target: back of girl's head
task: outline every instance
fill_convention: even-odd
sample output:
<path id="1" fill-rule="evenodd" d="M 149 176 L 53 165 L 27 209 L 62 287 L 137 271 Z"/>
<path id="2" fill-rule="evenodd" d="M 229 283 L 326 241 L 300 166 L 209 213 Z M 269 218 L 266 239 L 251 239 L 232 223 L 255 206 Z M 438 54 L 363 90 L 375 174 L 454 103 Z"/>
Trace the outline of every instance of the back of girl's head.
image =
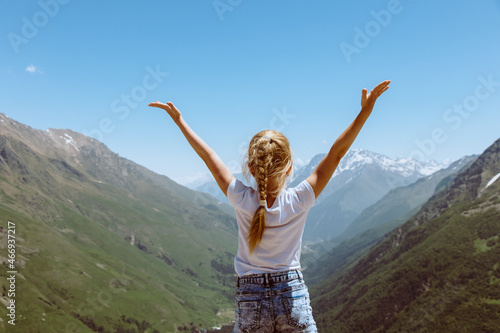
<path id="1" fill-rule="evenodd" d="M 265 130 L 258 133 L 251 139 L 248 150 L 246 161 L 243 165 L 243 171 L 248 179 L 250 173 L 255 179 L 261 202 L 269 197 L 277 197 L 281 190 L 285 187 L 286 179 L 292 167 L 292 153 L 287 138 L 279 132 L 272 130 Z M 265 227 L 265 207 L 260 206 L 255 213 L 252 222 L 249 233 L 249 241 L 250 253 L 252 253 L 255 247 L 260 243 Z"/>

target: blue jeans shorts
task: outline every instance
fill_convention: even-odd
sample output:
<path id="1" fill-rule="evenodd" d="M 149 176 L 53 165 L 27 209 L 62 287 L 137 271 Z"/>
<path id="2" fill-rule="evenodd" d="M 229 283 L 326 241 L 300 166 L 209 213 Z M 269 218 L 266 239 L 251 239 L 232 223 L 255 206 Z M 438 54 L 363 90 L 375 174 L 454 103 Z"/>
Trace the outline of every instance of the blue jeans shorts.
<path id="1" fill-rule="evenodd" d="M 245 275 L 238 278 L 236 297 L 235 326 L 232 333 L 261 333 L 284 332 L 288 333 L 303 332 L 312 333 L 317 331 L 316 324 L 312 315 L 308 290 L 304 282 L 302 274 L 299 270 L 291 270 L 282 272 Z"/>

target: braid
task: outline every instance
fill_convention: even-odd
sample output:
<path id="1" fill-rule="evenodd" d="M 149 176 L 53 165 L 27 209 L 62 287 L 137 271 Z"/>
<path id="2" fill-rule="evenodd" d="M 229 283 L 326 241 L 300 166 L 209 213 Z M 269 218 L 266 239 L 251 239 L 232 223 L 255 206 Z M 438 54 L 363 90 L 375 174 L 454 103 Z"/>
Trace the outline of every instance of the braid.
<path id="1" fill-rule="evenodd" d="M 266 153 L 268 154 L 264 154 L 258 158 L 258 177 L 256 177 L 258 181 L 257 186 L 258 184 L 258 189 L 260 196 L 260 200 L 267 200 L 268 190 L 268 172 L 272 161 L 272 157 L 270 153 Z"/>
<path id="2" fill-rule="evenodd" d="M 250 255 L 261 242 L 266 226 L 266 212 L 267 200 L 269 197 L 276 198 L 280 191 L 284 187 L 287 175 L 287 171 L 291 168 L 291 152 L 288 141 L 281 133 L 275 131 L 268 130 L 257 133 L 251 140 L 248 151 L 247 161 L 244 165 L 244 171 L 248 177 L 248 170 L 255 179 L 257 187 L 256 189 L 259 194 L 260 205 L 257 209 L 252 219 L 248 234 L 248 239 L 249 250 Z"/>
<path id="3" fill-rule="evenodd" d="M 267 140 L 264 142 L 260 141 L 257 150 L 256 158 L 257 166 L 255 169 L 255 178 L 257 182 L 257 186 L 261 203 L 267 201 L 268 189 L 268 174 L 272 159 L 272 155 L 270 147 L 271 143 Z M 260 243 L 265 229 L 266 211 L 265 207 L 261 204 L 255 213 L 249 231 L 249 248 L 251 254 L 256 246 Z"/>

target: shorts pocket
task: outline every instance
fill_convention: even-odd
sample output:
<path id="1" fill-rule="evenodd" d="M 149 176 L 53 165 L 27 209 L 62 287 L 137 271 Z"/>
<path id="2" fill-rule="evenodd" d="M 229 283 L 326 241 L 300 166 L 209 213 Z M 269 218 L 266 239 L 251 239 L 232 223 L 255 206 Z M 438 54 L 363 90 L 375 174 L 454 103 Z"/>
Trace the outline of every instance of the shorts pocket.
<path id="1" fill-rule="evenodd" d="M 312 310 L 310 306 L 309 297 L 305 296 L 293 298 L 291 297 L 282 299 L 284 307 L 286 311 L 288 319 L 288 324 L 299 329 L 304 329 L 308 326 L 310 319 L 312 315 Z"/>
<path id="2" fill-rule="evenodd" d="M 256 330 L 260 327 L 260 319 L 261 301 L 241 301 L 237 303 L 238 326 L 241 332 L 248 333 L 252 332 Z"/>

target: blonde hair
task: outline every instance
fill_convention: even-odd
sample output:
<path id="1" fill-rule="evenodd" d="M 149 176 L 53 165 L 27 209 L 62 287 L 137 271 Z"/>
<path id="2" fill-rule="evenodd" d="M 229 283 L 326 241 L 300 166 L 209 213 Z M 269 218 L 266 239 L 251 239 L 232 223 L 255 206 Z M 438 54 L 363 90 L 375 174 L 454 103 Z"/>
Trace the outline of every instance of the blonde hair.
<path id="1" fill-rule="evenodd" d="M 289 145 L 288 139 L 281 133 L 273 130 L 265 130 L 256 134 L 250 141 L 245 163 L 243 163 L 243 171 L 247 179 L 250 179 L 250 175 L 254 176 L 261 202 L 266 201 L 268 197 L 276 198 L 280 192 L 285 186 L 288 173 L 292 165 L 292 152 Z M 248 240 L 250 254 L 261 241 L 266 225 L 266 209 L 261 205 L 255 212 L 249 229 Z"/>

